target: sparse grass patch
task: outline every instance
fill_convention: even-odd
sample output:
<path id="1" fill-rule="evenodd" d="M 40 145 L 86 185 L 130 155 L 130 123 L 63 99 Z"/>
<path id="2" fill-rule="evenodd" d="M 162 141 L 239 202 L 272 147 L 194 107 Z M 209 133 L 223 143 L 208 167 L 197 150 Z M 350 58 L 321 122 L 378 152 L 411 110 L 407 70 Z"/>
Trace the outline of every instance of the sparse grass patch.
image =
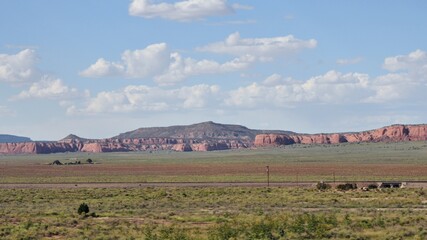
<path id="1" fill-rule="evenodd" d="M 323 239 L 327 238 L 340 239 L 386 239 L 391 236 L 406 238 L 422 239 L 427 234 L 423 228 L 427 223 L 426 212 L 422 202 L 426 200 L 425 195 L 420 195 L 420 189 L 401 189 L 364 192 L 360 191 L 340 192 L 333 189 L 319 192 L 316 188 L 282 188 L 278 187 L 264 188 L 247 188 L 243 187 L 215 188 L 193 187 L 195 188 L 135 188 L 123 189 L 119 188 L 97 189 L 0 189 L 0 239 L 49 238 L 118 238 L 122 237 L 140 239 L 142 235 L 147 239 L 231 239 Z M 97 217 L 81 218 L 75 208 L 83 202 L 87 203 L 91 212 L 97 211 Z M 19 197 L 19 202 L 12 200 Z"/>

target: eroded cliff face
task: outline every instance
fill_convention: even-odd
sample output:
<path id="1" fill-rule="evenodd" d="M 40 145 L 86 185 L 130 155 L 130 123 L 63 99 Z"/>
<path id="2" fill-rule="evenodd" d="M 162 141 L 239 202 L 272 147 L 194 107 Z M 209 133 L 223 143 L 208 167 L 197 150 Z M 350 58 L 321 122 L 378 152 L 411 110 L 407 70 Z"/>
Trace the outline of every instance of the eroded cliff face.
<path id="1" fill-rule="evenodd" d="M 253 141 L 227 140 L 222 139 L 218 140 L 177 139 L 165 138 L 146 138 L 144 139 L 113 139 L 91 140 L 70 140 L 54 142 L 38 142 L 16 143 L 0 143 L 0 154 L 41 154 L 67 152 L 90 152 L 94 153 L 107 152 L 119 152 L 142 151 L 147 151 L 170 150 L 183 152 L 186 151 L 207 151 L 222 150 L 242 148 L 246 148 L 253 145 Z"/>
<path id="2" fill-rule="evenodd" d="M 336 133 L 330 134 L 295 134 L 291 135 L 281 134 L 261 134 L 257 135 L 254 142 L 255 146 L 268 146 L 298 144 L 335 144 L 349 142 L 388 142 L 411 141 L 427 141 L 427 125 L 394 125 L 374 130 L 354 133 L 344 133 L 340 134 Z"/>
<path id="3" fill-rule="evenodd" d="M 106 152 L 154 151 L 162 150 L 183 151 L 209 151 L 248 148 L 255 146 L 274 146 L 296 144 L 334 144 L 348 142 L 380 142 L 417 141 L 427 141 L 427 125 L 395 125 L 374 130 L 354 133 L 313 134 L 260 134 L 255 137 L 255 141 L 248 139 L 198 139 L 176 138 L 132 138 L 120 139 L 114 138 L 98 140 L 78 139 L 76 138 L 63 140 L 55 142 L 38 142 L 16 143 L 0 143 L 0 154 L 39 154 L 69 152 L 91 152 L 95 153 Z"/>
<path id="4" fill-rule="evenodd" d="M 36 153 L 36 142 L 28 142 L 26 143 L 0 143 L 0 154 L 12 154 L 31 153 Z"/>

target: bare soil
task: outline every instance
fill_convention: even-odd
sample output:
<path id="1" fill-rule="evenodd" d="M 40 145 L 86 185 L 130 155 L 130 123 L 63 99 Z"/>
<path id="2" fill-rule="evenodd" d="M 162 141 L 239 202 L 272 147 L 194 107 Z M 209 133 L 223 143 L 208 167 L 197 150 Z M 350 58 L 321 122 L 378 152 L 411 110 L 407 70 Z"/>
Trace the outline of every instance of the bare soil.
<path id="1" fill-rule="evenodd" d="M 22 165 L 16 164 L 0 165 L 0 177 L 69 177 L 110 175 L 108 176 L 135 175 L 179 176 L 194 175 L 204 176 L 223 175 L 261 175 L 265 173 L 265 166 L 261 164 L 241 164 L 237 163 L 197 164 L 186 163 L 178 164 L 161 164 L 145 163 L 143 164 L 106 164 L 55 166 L 36 164 L 26 164 Z M 413 164 L 343 164 L 321 163 L 306 163 L 302 164 L 274 164 L 270 165 L 270 175 L 288 175 L 293 176 L 297 175 L 328 176 L 334 173 L 338 176 L 406 176 L 421 177 L 426 176 L 427 170 L 427 165 Z"/>

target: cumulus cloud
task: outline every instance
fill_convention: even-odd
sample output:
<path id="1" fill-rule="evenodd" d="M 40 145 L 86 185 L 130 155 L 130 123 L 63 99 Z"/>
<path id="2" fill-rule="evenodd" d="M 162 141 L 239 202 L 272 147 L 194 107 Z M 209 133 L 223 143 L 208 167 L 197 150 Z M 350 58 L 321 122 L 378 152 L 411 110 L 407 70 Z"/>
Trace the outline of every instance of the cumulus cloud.
<path id="1" fill-rule="evenodd" d="M 177 88 L 154 87 L 142 85 L 136 86 L 132 85 L 115 91 L 103 91 L 90 98 L 85 98 L 81 102 L 64 105 L 68 114 L 87 114 L 178 111 L 186 109 L 215 109 L 219 105 L 221 109 L 282 108 L 319 104 L 333 104 L 337 105 L 375 103 L 380 104 L 392 104 L 405 98 L 412 99 L 425 100 L 424 94 L 427 89 L 427 80 L 423 77 L 418 77 L 425 69 L 425 60 L 422 54 L 416 54 L 417 58 L 411 54 L 386 58 L 385 64 L 392 72 L 371 78 L 368 74 L 354 72 L 342 73 L 334 70 L 303 80 L 297 80 L 277 74 L 273 74 L 258 82 L 254 82 L 245 86 L 221 92 L 220 86 L 203 84 Z M 230 61 L 223 63 L 207 60 L 198 60 L 183 57 L 177 53 L 171 53 L 168 67 L 160 74 L 155 75 L 154 79 L 161 85 L 166 85 L 174 83 L 188 77 L 203 74 L 211 74 L 246 69 L 252 62 L 256 61 L 256 57 L 252 56 L 238 57 Z"/>
<path id="2" fill-rule="evenodd" d="M 374 96 L 369 97 L 366 101 L 375 103 L 401 99 L 408 97 L 412 97 L 414 100 L 425 95 L 424 93 L 427 89 L 427 53 L 421 50 L 417 50 L 405 55 L 400 55 L 386 58 L 384 61 L 383 68 L 390 71 L 391 73 L 379 76 L 371 83 L 376 92 Z"/>
<path id="3" fill-rule="evenodd" d="M 270 76 L 261 83 L 253 83 L 247 86 L 239 88 L 230 92 L 228 97 L 225 101 L 226 105 L 231 106 L 247 107 L 266 106 L 278 106 L 282 107 L 291 106 L 295 103 L 302 103 L 306 102 L 317 103 L 333 103 L 355 101 L 359 101 L 368 95 L 370 89 L 368 88 L 369 76 L 365 74 L 355 73 L 344 74 L 334 71 L 329 71 L 326 74 L 314 77 L 302 82 L 289 79 L 283 80 L 281 76 L 277 74 Z"/>
<path id="4" fill-rule="evenodd" d="M 37 57 L 35 51 L 31 49 L 25 49 L 16 54 L 9 55 L 7 54 L 0 54 L 0 82 L 20 83 L 33 81 L 39 76 L 39 72 L 37 68 L 36 69 Z"/>
<path id="5" fill-rule="evenodd" d="M 17 95 L 11 98 L 11 100 L 19 100 L 31 98 L 37 98 L 58 99 L 63 99 L 75 97 L 79 95 L 78 90 L 74 88 L 71 88 L 65 85 L 62 80 L 57 78 L 53 78 L 49 76 L 43 76 L 43 78 L 38 82 L 33 83 L 28 90 L 23 91 Z"/>
<path id="6" fill-rule="evenodd" d="M 289 53 L 309 48 L 314 48 L 318 45 L 316 39 L 304 40 L 298 39 L 291 35 L 268 38 L 241 38 L 239 33 L 235 32 L 227 37 L 224 41 L 214 43 L 198 48 L 199 51 L 212 52 L 214 53 L 227 54 L 238 56 L 246 55 L 247 54 L 263 58 L 270 58 L 275 56 Z"/>
<path id="7" fill-rule="evenodd" d="M 279 74 L 273 74 L 271 75 L 265 79 L 264 79 L 262 83 L 265 85 L 270 86 L 274 86 L 279 84 L 283 79 L 283 77 Z"/>
<path id="8" fill-rule="evenodd" d="M 107 61 L 105 59 L 101 58 L 100 58 L 93 64 L 88 68 L 80 73 L 81 76 L 88 77 L 94 77 L 92 78 L 107 76 L 118 76 L 124 74 L 125 67 L 121 64 Z"/>
<path id="9" fill-rule="evenodd" d="M 274 74 L 268 77 L 259 83 L 256 82 L 229 92 L 225 102 L 227 106 L 242 107 L 275 106 L 283 107 L 301 103 L 330 103 L 334 104 L 349 103 L 391 103 L 405 98 L 421 102 L 425 101 L 425 93 L 427 90 L 427 54 L 423 51 L 417 50 L 406 55 L 402 55 L 386 58 L 383 67 L 392 72 L 375 77 L 371 77 L 367 74 L 359 73 L 342 73 L 335 71 L 330 71 L 322 75 L 316 76 L 304 81 L 298 81 L 291 79 L 285 79 L 279 74 Z"/>
<path id="10" fill-rule="evenodd" d="M 238 9 L 248 10 L 253 9 L 249 6 L 237 4 L 230 5 L 226 0 L 188 0 L 178 1 L 174 3 L 161 2 L 159 3 L 154 3 L 150 0 L 133 0 L 129 7 L 129 14 L 133 16 L 143 17 L 148 19 L 155 18 L 160 18 L 169 20 L 184 21 L 188 21 L 201 20 L 213 16 L 219 16 L 231 14 Z"/>
<path id="11" fill-rule="evenodd" d="M 147 112 L 186 109 L 193 109 L 202 108 L 208 105 L 209 101 L 212 101 L 219 92 L 219 87 L 215 85 L 208 85 L 202 84 L 189 87 L 184 87 L 176 89 L 165 89 L 157 87 L 151 87 L 143 85 L 135 86 L 136 85 L 131 85 L 119 90 L 113 91 L 106 91 L 98 93 L 95 97 L 88 99 L 83 107 L 71 106 L 67 109 L 67 114 L 85 114 L 108 113 L 121 113 L 141 111 L 149 111 Z"/>
<path id="12" fill-rule="evenodd" d="M 388 70 L 394 72 L 400 70 L 407 70 L 420 69 L 425 69 L 427 65 L 427 53 L 419 49 L 413 52 L 412 52 L 407 55 L 400 55 L 386 58 L 384 61 L 383 67 Z"/>
<path id="13" fill-rule="evenodd" d="M 95 63 L 88 67 L 87 69 L 80 72 L 81 76 L 94 78 L 105 77 L 113 77 L 118 76 L 128 78 L 137 78 L 142 79 L 152 77 L 155 81 L 161 85 L 172 85 L 185 79 L 192 76 L 208 74 L 217 74 L 231 72 L 246 69 L 255 61 L 255 57 L 247 55 L 236 58 L 224 63 L 220 63 L 215 61 L 206 59 L 200 60 L 189 58 L 184 58 L 177 52 L 170 52 L 165 43 L 156 44 L 150 45 L 144 49 L 136 50 L 132 51 L 128 50 L 123 53 L 121 62 L 111 62 L 101 58 Z"/>
<path id="14" fill-rule="evenodd" d="M 101 77 L 122 76 L 129 78 L 143 78 L 152 76 L 160 72 L 168 66 L 169 56 L 169 52 L 165 43 L 160 43 L 147 46 L 145 49 L 138 49 L 133 51 L 127 50 L 122 54 L 122 62 L 110 62 L 102 58 L 98 59 L 96 63 L 93 64 L 85 70 L 79 73 L 81 76 L 93 78 Z"/>
<path id="15" fill-rule="evenodd" d="M 179 53 L 171 53 L 171 62 L 167 70 L 162 74 L 155 77 L 156 82 L 163 85 L 173 84 L 189 77 L 192 76 L 208 74 L 218 74 L 236 71 L 245 69 L 249 67 L 255 60 L 255 58 L 249 55 L 240 57 L 224 63 L 219 63 L 215 61 L 209 60 L 202 60 L 198 61 L 191 58 L 187 58 L 183 59 Z"/>

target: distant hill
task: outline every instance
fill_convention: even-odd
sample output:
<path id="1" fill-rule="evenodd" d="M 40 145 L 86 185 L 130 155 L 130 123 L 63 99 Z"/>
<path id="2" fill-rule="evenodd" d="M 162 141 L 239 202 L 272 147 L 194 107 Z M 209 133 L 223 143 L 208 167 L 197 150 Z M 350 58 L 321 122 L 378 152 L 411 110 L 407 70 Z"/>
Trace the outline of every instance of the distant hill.
<path id="1" fill-rule="evenodd" d="M 30 138 L 26 137 L 17 136 L 4 134 L 0 134 L 0 143 L 14 143 L 27 142 L 31 142 L 32 140 Z"/>
<path id="2" fill-rule="evenodd" d="M 64 138 L 58 141 L 60 142 L 64 142 L 79 141 L 86 141 L 89 139 L 82 138 L 78 136 L 73 134 L 70 134 Z"/>
<path id="3" fill-rule="evenodd" d="M 181 125 L 166 127 L 161 127 L 141 128 L 121 134 L 112 138 L 124 139 L 133 138 L 171 138 L 194 139 L 244 139 L 253 140 L 257 134 L 267 133 L 288 134 L 292 134 L 293 132 L 277 130 L 254 130 L 240 125 L 222 124 L 216 123 L 210 121 L 189 125 Z"/>
<path id="4" fill-rule="evenodd" d="M 211 122 L 204 122 L 196 124 L 179 126 L 142 128 L 121 134 L 113 138 L 97 139 L 85 139 L 72 134 L 59 141 L 32 141 L 28 138 L 6 135 L 0 135 L 0 154 L 38 154 L 72 152 L 113 152 L 154 151 L 209 151 L 239 149 L 297 144 L 328 144 L 374 142 L 427 141 L 427 124 L 409 125 L 394 125 L 361 132 L 305 134 L 300 134 L 288 131 L 276 130 L 256 130 L 238 125 L 222 124 Z M 1 142 L 6 142 L 13 142 L 12 144 Z"/>

